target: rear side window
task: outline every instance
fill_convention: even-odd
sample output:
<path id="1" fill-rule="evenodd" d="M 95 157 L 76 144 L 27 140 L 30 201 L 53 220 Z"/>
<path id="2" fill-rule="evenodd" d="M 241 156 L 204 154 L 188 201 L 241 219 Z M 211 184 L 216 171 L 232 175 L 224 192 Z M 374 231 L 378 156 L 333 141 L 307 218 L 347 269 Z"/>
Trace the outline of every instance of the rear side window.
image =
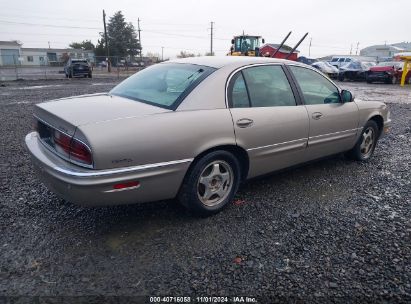
<path id="1" fill-rule="evenodd" d="M 320 104 L 339 103 L 340 101 L 340 97 L 339 92 L 337 88 L 334 84 L 324 77 L 318 73 L 312 70 L 306 68 L 294 66 L 289 66 L 296 79 L 301 90 L 303 95 L 305 104 L 308 105 Z"/>
<path id="2" fill-rule="evenodd" d="M 265 107 L 288 106 L 295 106 L 296 104 L 292 90 L 287 78 L 281 66 L 257 66 L 244 69 L 233 77 L 233 84 L 231 87 L 232 107 L 246 107 L 250 105 L 253 107 Z"/>
<path id="3" fill-rule="evenodd" d="M 237 108 L 248 107 L 250 106 L 247 90 L 244 79 L 243 75 L 240 71 L 233 78 L 232 92 L 231 94 L 233 107 Z"/>

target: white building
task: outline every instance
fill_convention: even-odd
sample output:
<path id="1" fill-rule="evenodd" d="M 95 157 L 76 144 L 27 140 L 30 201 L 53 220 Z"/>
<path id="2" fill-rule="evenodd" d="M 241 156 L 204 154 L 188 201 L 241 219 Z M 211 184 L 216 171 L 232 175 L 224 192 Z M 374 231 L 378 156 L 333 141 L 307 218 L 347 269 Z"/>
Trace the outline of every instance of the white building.
<path id="1" fill-rule="evenodd" d="M 398 44 L 386 45 L 376 45 L 370 46 L 360 50 L 360 55 L 363 56 L 372 56 L 377 57 L 377 60 L 384 59 L 393 58 L 394 54 L 410 50 L 411 48 L 411 43 L 396 43 Z M 410 49 L 407 49 L 403 47 L 408 47 L 409 44 Z"/>
<path id="2" fill-rule="evenodd" d="M 18 42 L 14 41 L 0 41 L 0 66 L 5 65 L 14 65 L 17 60 L 20 56 L 20 50 L 21 46 Z"/>
<path id="3" fill-rule="evenodd" d="M 68 58 L 82 58 L 87 59 L 91 62 L 95 61 L 94 51 L 75 49 L 66 49 L 44 48 L 22 48 L 18 42 L 12 41 L 0 41 L 0 66 L 12 65 L 33 66 L 45 65 L 58 66 L 62 65 L 66 62 Z"/>

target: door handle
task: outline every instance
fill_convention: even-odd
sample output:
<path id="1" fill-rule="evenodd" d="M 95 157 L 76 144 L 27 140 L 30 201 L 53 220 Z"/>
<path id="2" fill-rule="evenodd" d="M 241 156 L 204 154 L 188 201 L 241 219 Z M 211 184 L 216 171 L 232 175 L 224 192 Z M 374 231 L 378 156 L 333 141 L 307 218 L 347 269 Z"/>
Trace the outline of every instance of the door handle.
<path id="1" fill-rule="evenodd" d="M 323 114 L 319 112 L 315 112 L 312 114 L 312 118 L 316 120 L 320 119 L 323 115 Z"/>
<path id="2" fill-rule="evenodd" d="M 237 126 L 241 128 L 245 128 L 251 126 L 253 124 L 253 120 L 247 118 L 243 118 L 238 120 L 237 119 L 236 125 L 237 123 Z"/>

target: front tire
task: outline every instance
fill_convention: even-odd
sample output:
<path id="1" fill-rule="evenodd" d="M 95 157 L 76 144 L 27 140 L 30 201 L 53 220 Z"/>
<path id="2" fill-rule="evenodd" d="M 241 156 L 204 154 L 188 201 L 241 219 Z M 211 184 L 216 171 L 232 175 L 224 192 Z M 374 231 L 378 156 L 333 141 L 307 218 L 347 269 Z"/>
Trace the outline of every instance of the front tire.
<path id="1" fill-rule="evenodd" d="M 240 183 L 241 173 L 240 163 L 234 155 L 227 151 L 219 150 L 221 151 L 214 151 L 204 156 L 194 163 L 186 175 L 178 195 L 179 202 L 189 210 L 198 215 L 203 216 L 209 216 L 222 210 L 228 203 L 232 201 L 234 196 L 238 189 Z"/>
<path id="2" fill-rule="evenodd" d="M 374 120 L 369 120 L 365 125 L 359 138 L 354 148 L 347 152 L 347 156 L 355 160 L 361 161 L 365 161 L 369 160 L 372 156 L 374 152 L 379 136 L 379 129 L 377 124 Z"/>

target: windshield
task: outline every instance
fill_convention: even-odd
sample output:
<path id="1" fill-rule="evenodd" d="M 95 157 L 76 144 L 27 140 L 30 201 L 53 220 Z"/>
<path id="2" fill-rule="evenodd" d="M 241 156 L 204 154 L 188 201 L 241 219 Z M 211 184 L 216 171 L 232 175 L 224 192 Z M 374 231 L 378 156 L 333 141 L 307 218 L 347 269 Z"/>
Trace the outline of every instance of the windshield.
<path id="1" fill-rule="evenodd" d="M 169 109 L 175 109 L 186 95 L 202 80 L 216 69 L 210 67 L 188 64 L 169 63 L 167 64 L 158 64 L 145 69 L 135 74 L 122 82 L 110 91 L 110 94 L 119 96 Z"/>
<path id="2" fill-rule="evenodd" d="M 235 51 L 238 52 L 243 52 L 250 51 L 250 50 L 254 51 L 256 47 L 259 47 L 259 38 L 257 37 L 253 37 L 241 36 L 235 38 Z"/>

